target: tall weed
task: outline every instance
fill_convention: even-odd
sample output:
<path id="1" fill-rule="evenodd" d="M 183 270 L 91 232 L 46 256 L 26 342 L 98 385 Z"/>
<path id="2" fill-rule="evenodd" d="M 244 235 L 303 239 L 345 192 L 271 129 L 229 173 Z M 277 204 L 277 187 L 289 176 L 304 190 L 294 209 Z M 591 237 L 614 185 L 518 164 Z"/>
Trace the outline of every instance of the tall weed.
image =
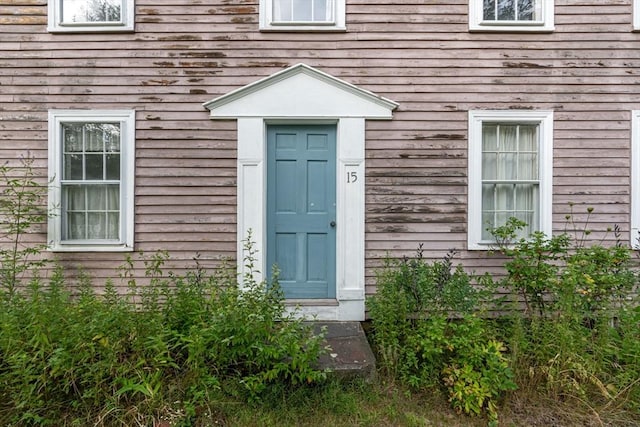
<path id="1" fill-rule="evenodd" d="M 511 309 L 512 318 L 503 322 L 503 336 L 508 344 L 517 382 L 533 393 L 543 393 L 554 399 L 572 399 L 581 404 L 587 404 L 591 411 L 618 409 L 638 409 L 640 388 L 640 347 L 637 340 L 640 327 L 638 312 L 638 275 L 631 249 L 621 242 L 618 227 L 611 229 L 617 242 L 607 245 L 587 239 L 590 233 L 587 223 L 582 227 L 567 227 L 577 233 L 574 237 L 567 233 L 549 237 L 537 232 L 528 239 L 509 240 L 522 225 L 516 219 L 493 231 L 500 245 L 498 250 L 508 257 L 505 266 L 507 274 L 500 284 L 521 296 L 523 311 L 513 311 L 513 307 L 504 307 L 505 312 Z M 588 216 L 594 210 L 588 208 Z"/>
<path id="2" fill-rule="evenodd" d="M 162 267 L 167 255 L 158 254 L 145 258 L 149 285 L 138 285 L 128 269 L 135 261 L 128 260 L 121 272 L 128 282 L 129 292 L 125 295 L 119 295 L 110 281 L 103 295 L 96 294 L 88 276 L 81 274 L 72 294 L 61 269 L 56 269 L 47 282 L 35 277 L 25 292 L 18 292 L 2 301 L 0 312 L 0 425 L 113 425 L 150 425 L 164 421 L 186 425 L 215 412 L 215 402 L 228 398 L 255 401 L 272 385 L 288 387 L 324 381 L 326 374 L 317 370 L 315 363 L 323 350 L 323 336 L 314 334 L 309 326 L 285 311 L 282 295 L 276 283 L 257 282 L 247 275 L 239 287 L 235 275 L 228 270 L 219 270 L 211 275 L 199 266 L 182 276 L 164 272 Z"/>
<path id="3" fill-rule="evenodd" d="M 511 370 L 504 355 L 505 346 L 493 338 L 488 323 L 478 315 L 482 303 L 491 289 L 473 283 L 473 279 L 459 266 L 454 267 L 452 261 L 453 253 L 449 253 L 442 260 L 431 262 L 424 259 L 420 247 L 415 258 L 387 261 L 377 276 L 377 294 L 369 299 L 369 309 L 373 330 L 373 341 L 379 356 L 379 362 L 388 377 L 397 379 L 415 389 L 444 388 L 453 407 L 461 412 L 476 415 L 487 415 L 492 424 L 498 422 L 497 402 L 505 391 L 515 389 Z M 485 279 L 480 282 L 486 285 L 490 281 Z"/>

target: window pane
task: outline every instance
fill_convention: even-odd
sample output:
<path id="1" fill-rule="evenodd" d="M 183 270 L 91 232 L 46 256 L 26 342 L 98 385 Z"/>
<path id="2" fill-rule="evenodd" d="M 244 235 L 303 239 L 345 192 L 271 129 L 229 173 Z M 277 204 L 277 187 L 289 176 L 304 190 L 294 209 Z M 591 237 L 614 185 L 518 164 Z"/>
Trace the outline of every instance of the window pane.
<path id="1" fill-rule="evenodd" d="M 92 185 L 90 186 L 84 186 L 87 190 L 87 198 L 88 210 L 104 210 L 107 208 L 106 195 L 106 190 L 105 186 L 99 185 Z"/>
<path id="2" fill-rule="evenodd" d="M 83 159 L 82 155 L 78 154 L 64 154 L 63 175 L 63 179 L 68 180 L 83 180 Z"/>
<path id="3" fill-rule="evenodd" d="M 516 15 L 515 10 L 515 0 L 497 0 L 498 4 L 497 17 L 498 20 L 515 20 Z"/>
<path id="4" fill-rule="evenodd" d="M 106 239 L 106 213 L 102 212 L 100 213 L 92 212 L 87 213 L 87 239 Z"/>
<path id="5" fill-rule="evenodd" d="M 120 207 L 120 196 L 119 185 L 106 185 L 107 191 L 107 209 L 112 210 L 119 211 Z"/>
<path id="6" fill-rule="evenodd" d="M 538 125 L 519 125 L 519 151 L 537 151 L 537 135 Z"/>
<path id="7" fill-rule="evenodd" d="M 523 21 L 530 21 L 534 20 L 535 16 L 534 11 L 534 0 L 518 0 L 518 15 L 517 19 Z"/>
<path id="8" fill-rule="evenodd" d="M 63 235 L 63 239 L 76 240 L 85 239 L 85 213 L 81 212 L 70 212 L 66 214 L 67 222 L 66 227 L 67 235 L 65 236 Z"/>
<path id="9" fill-rule="evenodd" d="M 107 223 L 106 238 L 115 240 L 119 239 L 119 214 L 111 212 L 107 214 Z"/>
<path id="10" fill-rule="evenodd" d="M 483 19 L 486 20 L 494 20 L 496 19 L 495 8 L 496 4 L 496 0 L 484 0 L 483 9 Z"/>
<path id="11" fill-rule="evenodd" d="M 313 21 L 332 21 L 333 19 L 331 11 L 329 7 L 332 0 L 314 0 Z"/>
<path id="12" fill-rule="evenodd" d="M 100 180 L 104 179 L 103 170 L 103 155 L 101 154 L 93 155 L 95 154 L 87 154 L 85 157 L 85 176 L 87 180 Z"/>
<path id="13" fill-rule="evenodd" d="M 292 0 L 273 0 L 273 17 L 274 21 L 287 22 L 292 20 Z"/>
<path id="14" fill-rule="evenodd" d="M 122 20 L 121 15 L 123 0 L 58 0 L 62 2 L 62 20 L 66 23 L 106 22 L 119 22 Z"/>
<path id="15" fill-rule="evenodd" d="M 312 21 L 312 12 L 313 0 L 293 0 L 293 21 Z"/>
<path id="16" fill-rule="evenodd" d="M 497 143 L 497 125 L 491 124 L 483 124 L 483 142 L 482 140 L 483 147 L 483 151 L 497 151 L 498 148 Z"/>
<path id="17" fill-rule="evenodd" d="M 70 211 L 79 211 L 85 209 L 85 193 L 84 186 L 70 185 L 68 186 L 63 186 L 63 198 L 65 210 Z"/>
<path id="18" fill-rule="evenodd" d="M 106 154 L 106 180 L 120 180 L 120 154 Z"/>
<path id="19" fill-rule="evenodd" d="M 110 124 L 106 123 L 102 124 L 102 128 L 104 135 L 104 150 L 107 152 L 120 152 L 120 128 L 119 124 Z"/>
<path id="20" fill-rule="evenodd" d="M 83 150 L 82 125 L 78 124 L 63 124 L 62 127 L 64 145 L 63 150 L 66 152 L 78 152 Z"/>

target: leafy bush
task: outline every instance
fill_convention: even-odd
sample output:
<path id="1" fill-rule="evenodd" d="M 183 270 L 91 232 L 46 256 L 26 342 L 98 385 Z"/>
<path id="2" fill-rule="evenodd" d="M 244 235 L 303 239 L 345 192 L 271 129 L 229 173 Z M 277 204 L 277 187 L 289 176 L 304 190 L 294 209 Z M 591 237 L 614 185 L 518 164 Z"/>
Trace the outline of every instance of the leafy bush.
<path id="1" fill-rule="evenodd" d="M 420 247 L 415 258 L 399 260 L 388 260 L 378 275 L 377 294 L 369 299 L 369 309 L 373 330 L 373 341 L 380 357 L 378 361 L 387 374 L 417 389 L 423 388 L 444 387 L 454 408 L 465 413 L 479 415 L 486 413 L 493 422 L 497 420 L 496 402 L 505 391 L 515 389 L 511 370 L 503 353 L 504 345 L 493 338 L 487 321 L 476 315 L 488 289 L 473 284 L 473 279 L 459 266 L 454 268 L 452 261 L 453 253 L 449 253 L 443 260 L 430 263 L 423 259 Z"/>
<path id="2" fill-rule="evenodd" d="M 638 276 L 630 247 L 621 243 L 617 226 L 612 231 L 617 239 L 615 243 L 607 246 L 599 242 L 589 242 L 586 237 L 590 234 L 586 224 L 582 230 L 574 229 L 577 235 L 572 237 L 567 233 L 549 237 L 537 232 L 528 239 L 509 241 L 522 224 L 516 219 L 493 231 L 500 243 L 499 250 L 509 258 L 505 263 L 507 275 L 500 284 L 522 296 L 524 311 L 513 313 L 513 318 L 503 323 L 503 335 L 508 344 L 517 382 L 527 386 L 531 391 L 544 393 L 555 399 L 574 399 L 578 402 L 589 402 L 589 411 L 606 410 L 613 407 L 637 410 L 640 406 L 640 363 L 640 347 L 637 340 L 640 329 L 637 290 Z"/>
<path id="3" fill-rule="evenodd" d="M 35 277 L 25 292 L 19 292 L 3 300 L 0 314 L 0 424 L 38 425 L 91 424 L 151 425 L 162 420 L 188 425 L 196 418 L 201 420 L 215 411 L 214 403 L 226 396 L 242 400 L 257 400 L 271 384 L 290 386 L 324 381 L 326 373 L 316 370 L 315 364 L 323 348 L 321 335 L 314 335 L 307 324 L 285 312 L 282 295 L 276 284 L 257 283 L 249 273 L 239 287 L 234 273 L 224 268 L 211 275 L 199 267 L 183 276 L 163 273 L 162 268 L 167 256 L 161 254 L 146 258 L 150 286 L 138 286 L 129 272 L 130 259 L 121 274 L 129 280 L 129 295 L 119 295 L 111 282 L 107 285 L 104 295 L 97 295 L 88 277 L 81 276 L 77 292 L 72 296 L 59 267 L 47 283 Z"/>

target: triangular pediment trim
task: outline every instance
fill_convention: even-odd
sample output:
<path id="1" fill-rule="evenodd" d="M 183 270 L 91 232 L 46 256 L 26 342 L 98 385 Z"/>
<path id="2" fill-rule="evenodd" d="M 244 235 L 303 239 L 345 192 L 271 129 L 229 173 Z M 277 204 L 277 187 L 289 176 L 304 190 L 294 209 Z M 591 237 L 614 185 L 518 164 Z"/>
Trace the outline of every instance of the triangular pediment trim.
<path id="1" fill-rule="evenodd" d="M 359 117 L 371 119 L 391 119 L 393 110 L 399 107 L 397 103 L 351 84 L 305 64 L 301 63 L 290 67 L 203 104 L 211 113 L 211 119 L 224 119 L 244 117 L 262 117 L 285 118 L 305 117 L 309 118 L 322 117 Z"/>

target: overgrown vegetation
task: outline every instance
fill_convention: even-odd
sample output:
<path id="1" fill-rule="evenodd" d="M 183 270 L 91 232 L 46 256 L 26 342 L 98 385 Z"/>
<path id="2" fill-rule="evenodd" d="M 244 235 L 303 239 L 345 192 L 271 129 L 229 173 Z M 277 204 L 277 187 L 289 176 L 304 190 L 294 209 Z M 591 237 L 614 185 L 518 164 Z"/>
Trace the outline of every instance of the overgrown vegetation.
<path id="1" fill-rule="evenodd" d="M 453 253 L 449 253 L 443 260 L 430 263 L 422 257 L 422 252 L 419 248 L 416 257 L 399 260 L 388 260 L 378 275 L 376 295 L 369 300 L 369 307 L 374 333 L 373 337 L 381 366 L 391 378 L 396 378 L 417 390 L 428 388 L 444 388 L 453 407 L 464 413 L 478 415 L 487 414 L 491 422 L 497 422 L 497 402 L 504 392 L 515 388 L 512 378 L 513 374 L 507 362 L 504 344 L 495 338 L 480 309 L 481 303 L 492 289 L 491 287 L 475 287 L 471 278 L 460 266 L 453 267 Z M 480 281 L 487 284 L 486 278 Z"/>
<path id="2" fill-rule="evenodd" d="M 258 401 L 267 388 L 274 385 L 287 387 L 323 382 L 326 374 L 316 369 L 317 358 L 324 351 L 322 334 L 314 334 L 310 326 L 286 312 L 283 297 L 276 280 L 269 284 L 255 281 L 253 267 L 255 254 L 249 236 L 245 246 L 247 274 L 238 281 L 235 266 L 224 266 L 211 274 L 197 265 L 185 275 L 166 274 L 163 267 L 169 255 L 161 252 L 147 257 L 140 255 L 146 269 L 146 284 L 139 284 L 133 271 L 135 260 L 130 255 L 118 272 L 129 288 L 126 294 L 119 293 L 112 280 L 108 281 L 103 294 L 98 295 L 88 274 L 81 274 L 78 283 L 69 283 L 61 267 L 55 268 L 47 281 L 38 275 L 44 245 L 25 245 L 22 240 L 28 230 L 46 219 L 48 213 L 43 209 L 46 187 L 36 183 L 31 159 L 25 159 L 21 168 L 0 167 L 3 191 L 0 200 L 0 263 L 0 425 L 154 425 L 164 421 L 179 426 L 216 419 L 215 401 L 232 398 L 240 402 Z"/>
<path id="3" fill-rule="evenodd" d="M 14 293 L 21 277 L 30 270 L 35 270 L 43 265 L 43 259 L 36 257 L 46 248 L 45 244 L 24 243 L 25 232 L 35 225 L 45 222 L 47 218 L 47 211 L 43 207 L 46 203 L 47 188 L 38 183 L 33 168 L 34 159 L 28 156 L 21 159 L 21 168 L 12 167 L 7 164 L 0 165 L 0 287 L 6 292 L 10 294 Z"/>
<path id="4" fill-rule="evenodd" d="M 525 224 L 513 217 L 505 226 L 492 230 L 498 243 L 496 250 L 506 257 L 504 277 L 494 279 L 488 276 L 473 278 L 458 267 L 453 267 L 450 254 L 440 261 L 427 262 L 419 249 L 416 258 L 387 261 L 379 274 L 377 294 L 370 300 L 370 313 L 374 330 L 373 339 L 380 357 L 379 362 L 388 375 L 417 390 L 443 389 L 453 407 L 462 413 L 486 416 L 490 424 L 497 424 L 499 401 L 506 396 L 569 402 L 573 406 L 587 408 L 598 420 L 602 412 L 626 414 L 618 422 L 631 424 L 640 412 L 640 311 L 637 294 L 638 277 L 630 248 L 620 242 L 617 228 L 611 230 L 618 242 L 610 246 L 587 241 L 588 228 L 549 237 L 537 232 L 526 239 L 515 239 Z M 481 303 L 487 300 L 481 296 L 498 288 L 503 290 L 505 298 L 492 301 L 492 308 L 501 315 L 492 318 Z"/>
<path id="5" fill-rule="evenodd" d="M 147 276 L 152 280 L 149 285 L 139 286 L 133 278 L 129 279 L 129 293 L 121 297 L 110 283 L 103 296 L 97 295 L 89 279 L 85 276 L 79 285 L 79 293 L 76 297 L 68 291 L 61 269 L 57 269 L 48 282 L 34 277 L 25 293 L 2 294 L 2 309 L 0 313 L 0 419 L 4 424 L 31 425 L 152 425 L 163 420 L 172 421 L 172 425 L 189 425 L 196 420 L 216 419 L 214 402 L 228 398 L 246 401 L 258 401 L 266 388 L 275 384 L 301 385 L 323 381 L 326 375 L 313 367 L 322 349 L 322 336 L 315 336 L 307 325 L 285 313 L 282 296 L 277 287 L 254 282 L 250 274 L 244 279 L 242 292 L 229 269 L 212 276 L 198 268 L 184 276 L 162 275 L 163 255 L 158 255 L 147 259 Z M 129 266 L 125 265 L 123 272 L 128 278 Z"/>
<path id="6" fill-rule="evenodd" d="M 378 273 L 378 292 L 369 302 L 373 335 L 383 380 L 376 384 L 326 382 L 326 373 L 315 369 L 324 338 L 313 333 L 307 324 L 287 313 L 277 283 L 255 282 L 251 238 L 246 241 L 245 277 L 238 278 L 232 265 L 208 273 L 198 265 L 182 276 L 166 271 L 167 252 L 129 257 L 99 295 L 86 273 L 71 284 L 60 267 L 50 270 L 48 279 L 39 277 L 44 245 L 26 245 L 23 235 L 47 218 L 43 207 L 45 188 L 37 184 L 29 158 L 21 168 L 0 167 L 1 188 L 0 217 L 0 424 L 9 426 L 88 425 L 190 426 L 195 425 L 468 425 L 498 425 L 498 415 L 509 425 L 530 425 L 535 423 L 516 406 L 526 401 L 525 413 L 543 412 L 542 424 L 635 426 L 640 412 L 640 313 L 636 264 L 631 249 L 620 242 L 618 228 L 611 230 L 618 243 L 610 245 L 588 241 L 588 227 L 578 229 L 567 216 L 570 233 L 548 236 L 538 232 L 526 239 L 515 238 L 525 224 L 515 219 L 494 230 L 496 252 L 505 258 L 505 276 L 473 276 L 453 264 L 454 252 L 432 263 L 424 259 L 421 247 L 414 258 L 387 261 Z M 548 417 L 553 405 L 564 402 L 573 408 L 569 414 Z M 133 270 L 139 261 L 145 266 L 145 281 L 142 285 Z M 442 400 L 459 413 L 476 417 L 457 419 L 443 407 Z M 117 290 L 115 280 L 126 284 L 127 293 Z M 506 298 L 493 299 L 499 288 Z"/>

